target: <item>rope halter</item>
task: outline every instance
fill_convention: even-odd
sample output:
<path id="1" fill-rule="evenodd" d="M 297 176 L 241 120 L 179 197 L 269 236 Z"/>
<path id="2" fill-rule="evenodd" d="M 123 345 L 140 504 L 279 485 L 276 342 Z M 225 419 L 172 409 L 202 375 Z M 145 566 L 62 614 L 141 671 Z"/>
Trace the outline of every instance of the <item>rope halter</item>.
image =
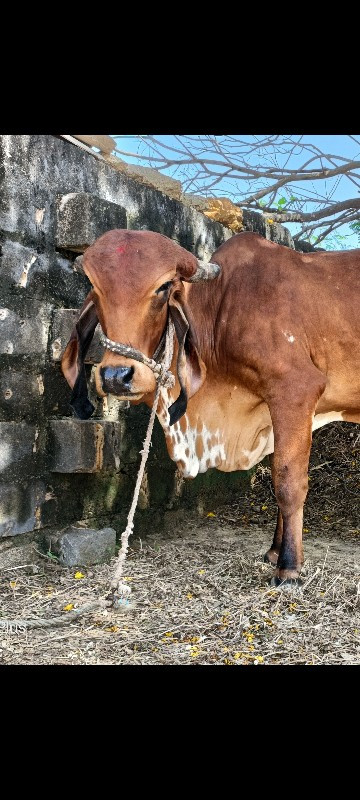
<path id="1" fill-rule="evenodd" d="M 137 361 L 144 364 L 151 369 L 155 376 L 158 385 L 167 388 L 172 388 L 175 383 L 175 376 L 168 370 L 171 364 L 173 353 L 173 345 L 175 329 L 171 319 L 169 316 L 167 326 L 162 336 L 159 344 L 152 358 L 146 356 L 135 348 L 114 341 L 110 339 L 101 331 L 100 336 L 100 343 L 107 349 L 115 353 Z M 160 361 L 155 360 L 161 356 Z"/>

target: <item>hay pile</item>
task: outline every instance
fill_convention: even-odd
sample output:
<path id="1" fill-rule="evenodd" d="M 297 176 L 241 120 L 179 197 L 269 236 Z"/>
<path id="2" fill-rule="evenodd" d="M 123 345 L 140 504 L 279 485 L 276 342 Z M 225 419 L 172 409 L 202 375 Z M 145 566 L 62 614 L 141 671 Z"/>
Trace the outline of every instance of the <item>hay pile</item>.
<path id="1" fill-rule="evenodd" d="M 327 528 L 327 535 L 334 534 L 338 537 L 355 542 L 358 538 L 360 531 L 360 425 L 336 422 L 326 426 L 314 433 L 309 468 L 309 490 L 304 512 L 304 533 L 315 533 L 320 529 Z M 244 498 L 236 498 L 221 519 L 231 523 L 233 518 L 238 522 L 259 524 L 259 517 L 263 521 L 276 519 L 276 501 L 272 485 L 270 468 L 264 462 L 258 466 L 251 480 L 251 488 Z"/>

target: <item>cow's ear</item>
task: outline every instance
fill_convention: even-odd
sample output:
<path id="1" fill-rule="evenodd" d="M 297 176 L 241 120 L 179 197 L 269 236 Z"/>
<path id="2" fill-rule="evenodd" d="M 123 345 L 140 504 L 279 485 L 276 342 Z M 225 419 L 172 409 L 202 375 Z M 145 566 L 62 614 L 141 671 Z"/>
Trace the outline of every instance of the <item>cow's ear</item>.
<path id="1" fill-rule="evenodd" d="M 85 356 L 93 337 L 95 329 L 98 323 L 98 318 L 93 298 L 93 290 L 88 295 L 80 311 L 79 316 L 71 335 L 62 357 L 61 364 L 62 371 L 68 383 L 72 389 L 70 404 L 74 411 L 76 416 L 81 419 L 87 419 L 92 415 L 94 408 L 88 397 L 88 393 L 84 361 Z"/>
<path id="2" fill-rule="evenodd" d="M 201 359 L 194 341 L 194 337 L 187 317 L 186 308 L 184 304 L 184 290 L 182 284 L 179 289 L 177 286 L 170 296 L 169 301 L 169 312 L 174 324 L 175 330 L 179 345 L 177 364 L 177 373 L 181 389 L 179 396 L 169 408 L 170 422 L 171 426 L 180 419 L 186 411 L 188 401 L 198 390 L 204 382 L 206 374 L 206 368 L 204 363 Z"/>

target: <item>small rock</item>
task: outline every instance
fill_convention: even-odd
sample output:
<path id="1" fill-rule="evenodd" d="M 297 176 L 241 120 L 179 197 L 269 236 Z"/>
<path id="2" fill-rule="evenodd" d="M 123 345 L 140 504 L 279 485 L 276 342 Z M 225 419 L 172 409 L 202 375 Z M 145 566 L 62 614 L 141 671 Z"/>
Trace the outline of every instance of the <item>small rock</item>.
<path id="1" fill-rule="evenodd" d="M 59 535 L 54 534 L 48 535 L 49 542 L 52 552 L 56 554 L 59 558 L 59 563 L 64 566 L 72 567 L 79 566 L 86 566 L 105 562 L 115 555 L 116 533 L 114 529 L 110 528 L 106 528 L 98 530 L 92 529 L 86 529 L 78 527 L 70 527 Z"/>

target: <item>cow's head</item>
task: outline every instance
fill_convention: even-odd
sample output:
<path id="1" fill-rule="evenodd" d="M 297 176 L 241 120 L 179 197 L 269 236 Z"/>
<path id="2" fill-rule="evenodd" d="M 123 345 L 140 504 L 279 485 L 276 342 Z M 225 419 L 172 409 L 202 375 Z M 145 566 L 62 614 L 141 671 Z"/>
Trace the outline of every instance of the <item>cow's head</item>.
<path id="1" fill-rule="evenodd" d="M 187 401 L 201 386 L 205 378 L 206 368 L 199 355 L 186 304 L 183 281 L 192 282 L 214 278 L 221 272 L 218 265 L 199 262 L 191 253 L 161 234 L 146 231 L 114 230 L 105 234 L 86 250 L 81 260 L 81 267 L 92 283 L 93 289 L 87 297 L 62 359 L 63 374 L 73 390 L 71 403 L 77 416 L 86 420 L 94 409 L 88 399 L 84 366 L 84 358 L 94 333 L 98 320 L 107 339 L 130 346 L 151 358 L 159 344 L 170 314 L 174 324 L 179 345 L 177 372 L 181 389 L 180 395 L 170 409 L 171 425 L 185 412 Z M 154 392 L 157 383 L 154 374 L 148 366 L 134 359 L 106 350 L 96 370 L 96 388 L 99 396 L 116 395 L 120 398 L 137 402 Z"/>

